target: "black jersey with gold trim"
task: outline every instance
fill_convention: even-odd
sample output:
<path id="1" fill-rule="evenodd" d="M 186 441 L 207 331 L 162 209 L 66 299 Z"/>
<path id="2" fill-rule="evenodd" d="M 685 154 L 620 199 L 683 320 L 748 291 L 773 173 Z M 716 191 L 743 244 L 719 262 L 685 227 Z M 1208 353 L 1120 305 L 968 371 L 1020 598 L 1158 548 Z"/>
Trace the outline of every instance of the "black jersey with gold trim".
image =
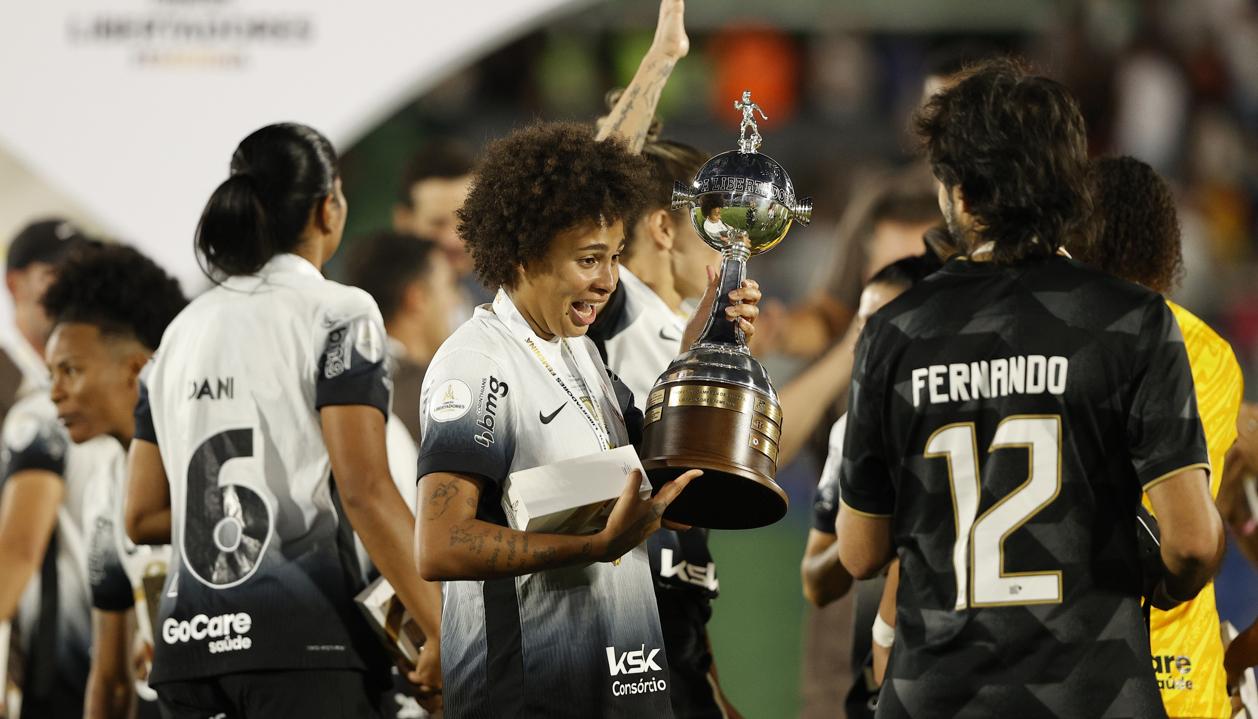
<path id="1" fill-rule="evenodd" d="M 1059 257 L 1010 266 L 954 260 L 871 318 L 858 346 L 840 479 L 843 510 L 890 517 L 901 568 L 896 645 L 879 703 L 879 716 L 1018 716 L 1023 717 L 1164 716 L 1150 667 L 1148 637 L 1139 604 L 1141 581 L 1134 525 L 1142 490 L 1184 468 L 1209 465 L 1186 356 L 1177 324 L 1160 296 Z"/>

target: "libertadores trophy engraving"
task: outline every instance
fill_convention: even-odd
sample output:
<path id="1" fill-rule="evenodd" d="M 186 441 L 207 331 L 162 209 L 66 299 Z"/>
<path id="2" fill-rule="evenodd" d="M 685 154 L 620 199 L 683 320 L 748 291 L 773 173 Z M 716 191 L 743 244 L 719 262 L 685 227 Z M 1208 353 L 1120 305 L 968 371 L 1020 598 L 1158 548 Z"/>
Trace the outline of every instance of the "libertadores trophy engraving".
<path id="1" fill-rule="evenodd" d="M 671 363 L 652 389 L 647 401 L 641 461 L 656 488 L 691 468 L 704 469 L 704 475 L 693 481 L 665 512 L 666 519 L 706 528 L 737 529 L 760 527 L 778 521 L 787 511 L 787 496 L 774 480 L 783 418 L 775 390 L 762 365 L 750 355 L 742 331 L 725 317 L 729 294 L 745 280 L 747 257 L 769 250 L 783 240 L 794 221 L 807 225 L 812 213 L 811 199 L 797 200 L 793 183 L 779 163 L 758 151 L 762 139 L 756 126 L 754 112 L 767 119 L 748 91 L 734 105 L 742 114 L 739 148 L 710 158 L 690 184 L 676 183 L 673 195 L 673 208 L 691 207 L 691 221 L 702 239 L 724 255 L 719 292 L 700 339 Z"/>

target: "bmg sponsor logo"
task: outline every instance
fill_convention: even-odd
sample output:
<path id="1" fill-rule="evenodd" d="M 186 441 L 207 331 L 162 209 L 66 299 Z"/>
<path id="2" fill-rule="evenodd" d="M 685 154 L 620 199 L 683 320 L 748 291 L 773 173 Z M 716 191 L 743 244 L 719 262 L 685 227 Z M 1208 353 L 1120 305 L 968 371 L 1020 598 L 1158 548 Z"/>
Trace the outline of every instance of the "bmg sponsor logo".
<path id="1" fill-rule="evenodd" d="M 188 620 L 166 619 L 162 626 L 162 637 L 165 644 L 173 645 L 191 642 L 207 642 L 207 648 L 211 654 L 250 649 L 253 641 L 247 636 L 252 626 L 252 618 L 248 613 L 240 612 L 209 616 L 199 613 Z"/>
<path id="2" fill-rule="evenodd" d="M 506 397 L 509 391 L 508 385 L 493 376 L 488 376 L 482 383 L 477 418 L 475 424 L 481 431 L 474 435 L 474 440 L 483 447 L 488 448 L 495 443 L 495 430 L 499 400 Z"/>
<path id="3" fill-rule="evenodd" d="M 644 644 L 638 649 L 619 653 L 615 647 L 605 647 L 610 677 L 616 677 L 627 675 L 632 676 L 664 671 L 655 660 L 662 650 L 658 648 L 647 649 Z M 648 678 L 642 675 L 636 678 L 617 679 L 612 682 L 612 694 L 617 697 L 640 694 L 646 694 L 665 691 L 668 683 L 662 678 Z"/>
<path id="4" fill-rule="evenodd" d="M 1189 656 L 1168 654 L 1152 656 L 1152 665 L 1157 678 L 1157 683 L 1160 690 L 1193 690 L 1193 680 L 1187 677 L 1192 673 L 1192 662 Z"/>

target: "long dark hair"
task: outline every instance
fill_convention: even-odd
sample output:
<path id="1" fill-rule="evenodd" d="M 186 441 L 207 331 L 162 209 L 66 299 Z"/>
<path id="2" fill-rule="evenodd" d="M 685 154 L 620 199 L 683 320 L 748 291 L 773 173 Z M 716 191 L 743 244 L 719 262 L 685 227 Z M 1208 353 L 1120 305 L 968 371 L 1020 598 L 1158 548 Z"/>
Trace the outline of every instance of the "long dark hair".
<path id="1" fill-rule="evenodd" d="M 997 58 L 965 71 L 953 85 L 935 94 L 916 116 L 916 128 L 936 177 L 949 189 L 959 186 L 969 213 L 975 218 L 982 239 L 994 241 L 994 261 L 1010 263 L 1037 256 L 1048 256 L 1079 233 L 1092 208 L 1087 183 L 1087 150 L 1084 124 L 1075 100 L 1064 86 L 1048 78 L 1033 76 L 1017 61 Z"/>
<path id="2" fill-rule="evenodd" d="M 229 177 L 215 189 L 206 205 L 197 227 L 195 244 L 202 271 L 211 277 L 255 274 L 272 256 L 294 250 L 315 204 L 332 192 L 336 176 L 336 153 L 330 142 L 316 130 L 297 123 L 281 123 L 263 127 L 243 139 L 232 156 Z"/>

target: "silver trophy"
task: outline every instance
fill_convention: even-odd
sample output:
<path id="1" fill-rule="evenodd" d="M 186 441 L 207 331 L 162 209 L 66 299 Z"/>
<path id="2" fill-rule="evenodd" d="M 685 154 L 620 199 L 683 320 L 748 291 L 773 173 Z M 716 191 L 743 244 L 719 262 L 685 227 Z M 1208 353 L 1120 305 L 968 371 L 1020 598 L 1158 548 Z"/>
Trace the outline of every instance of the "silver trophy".
<path id="1" fill-rule="evenodd" d="M 762 365 L 750 355 L 742 331 L 727 318 L 728 296 L 746 277 L 746 260 L 779 244 L 796 221 L 806 225 L 811 220 L 812 203 L 810 199 L 797 200 L 793 183 L 779 163 L 757 151 L 762 140 L 753 115 L 768 119 L 746 90 L 733 106 L 742 112 L 739 148 L 710 158 L 690 184 L 676 183 L 672 203 L 675 209 L 690 207 L 692 223 L 702 239 L 723 254 L 719 294 L 699 340 L 671 363 L 652 389 L 647 404 L 641 462 L 656 487 L 695 467 L 705 472 L 674 500 L 664 515 L 669 519 L 694 526 L 727 529 L 753 528 L 777 522 L 787 511 L 787 496 L 774 480 L 783 417 L 776 393 Z"/>

